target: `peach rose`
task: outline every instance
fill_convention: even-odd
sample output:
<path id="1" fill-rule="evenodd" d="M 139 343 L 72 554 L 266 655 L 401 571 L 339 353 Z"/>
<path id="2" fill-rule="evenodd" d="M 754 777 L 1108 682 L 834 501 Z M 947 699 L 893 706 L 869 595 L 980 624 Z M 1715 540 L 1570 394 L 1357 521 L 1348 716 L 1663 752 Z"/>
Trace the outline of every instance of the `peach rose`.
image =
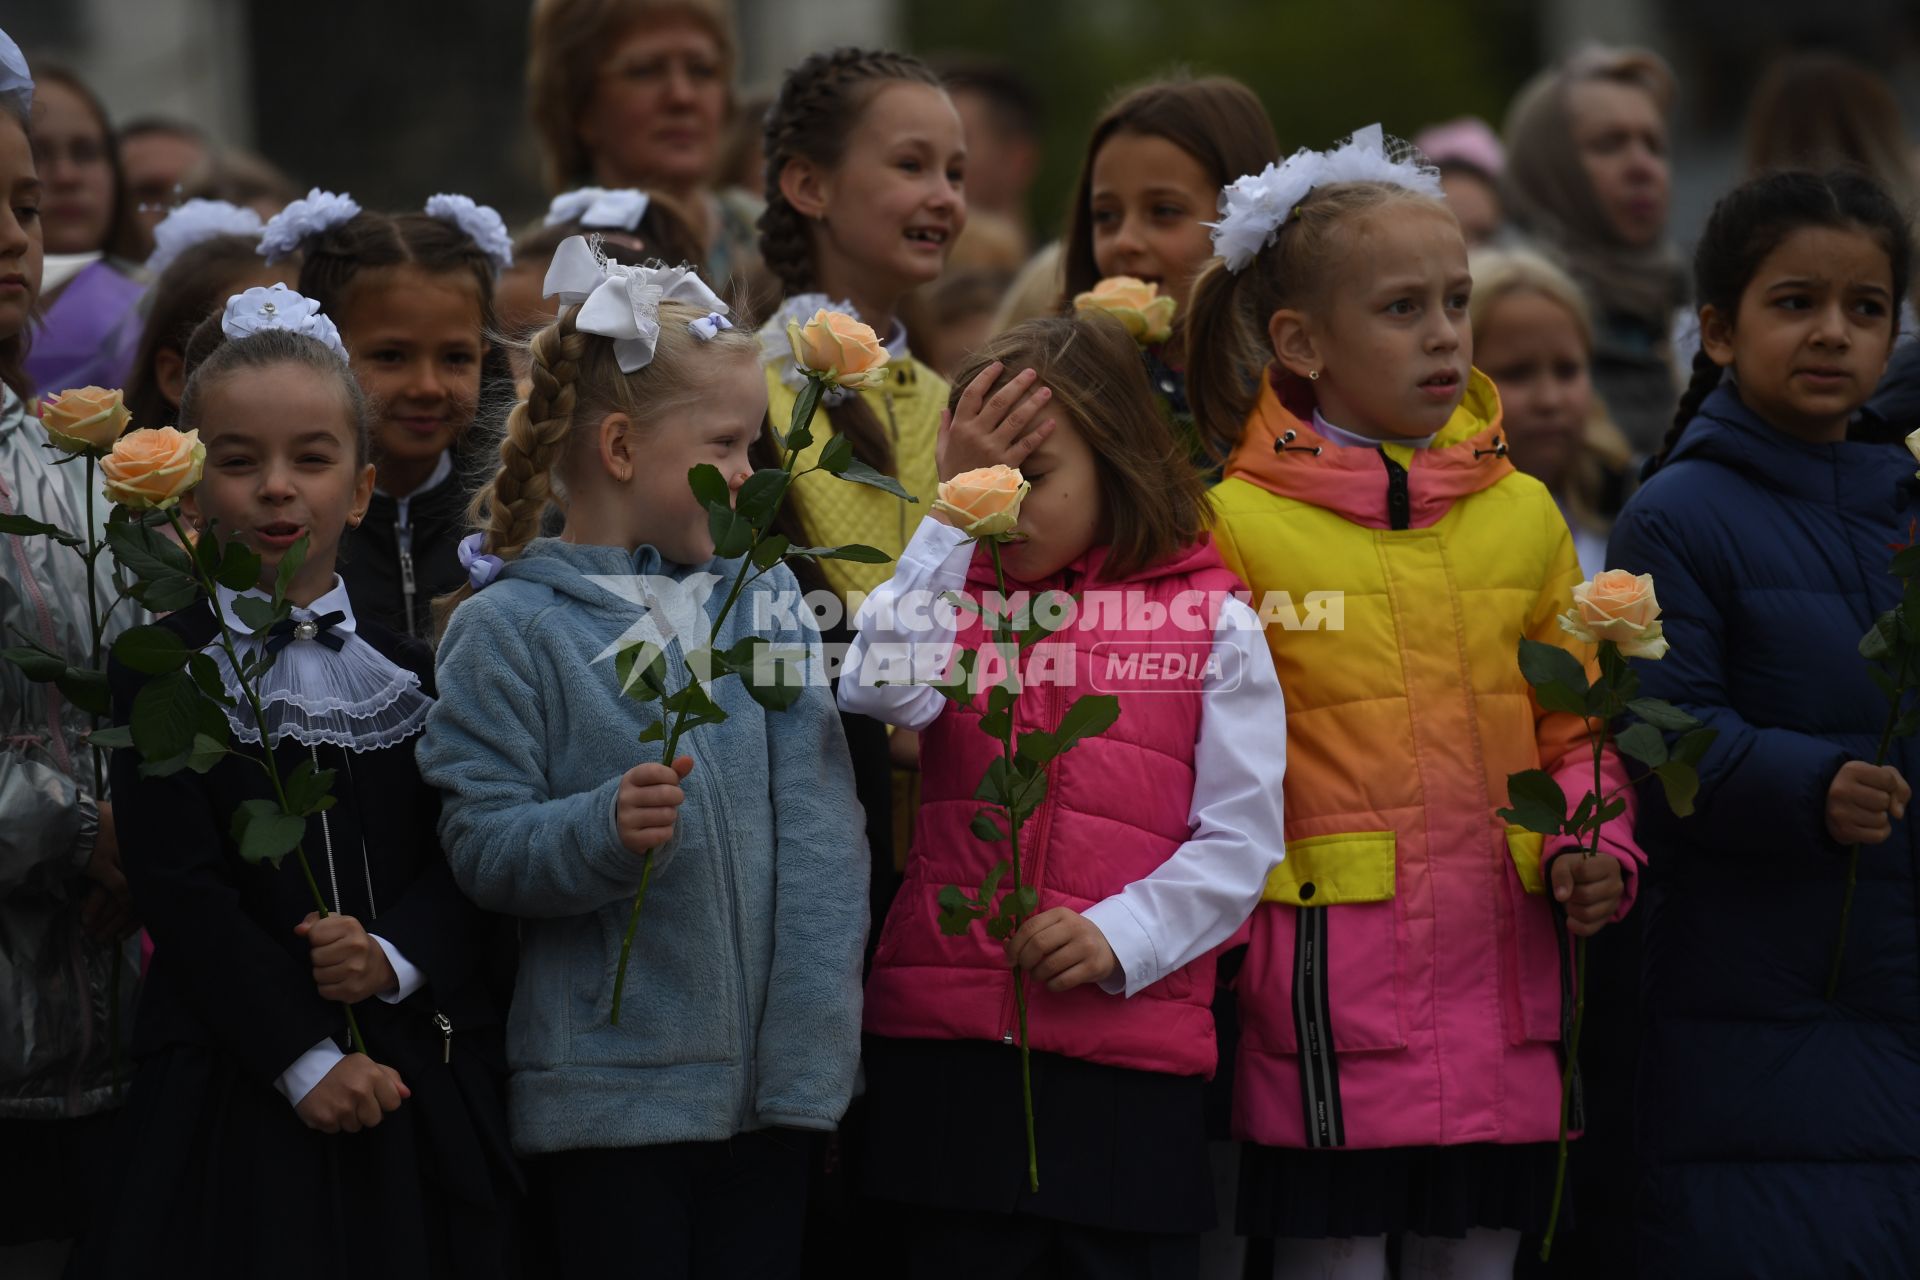
<path id="1" fill-rule="evenodd" d="M 1119 319 L 1138 344 L 1149 345 L 1164 342 L 1170 338 L 1176 303 L 1174 297 L 1158 295 L 1154 286 L 1134 277 L 1121 276 L 1104 278 L 1091 291 L 1078 294 L 1074 301 L 1075 311 L 1103 311 Z"/>
<path id="2" fill-rule="evenodd" d="M 853 388 L 880 385 L 890 356 L 870 327 L 841 312 L 821 309 L 804 325 L 790 320 L 787 330 L 795 359 L 803 369 L 825 375 L 827 381 L 840 387 Z"/>
<path id="3" fill-rule="evenodd" d="M 1014 529 L 1022 502 L 1030 487 L 1017 468 L 996 465 L 963 473 L 940 484 L 933 510 L 947 516 L 956 527 L 975 539 L 1005 535 Z"/>
<path id="4" fill-rule="evenodd" d="M 1660 611 L 1651 574 L 1636 575 L 1623 570 L 1607 570 L 1573 588 L 1574 609 L 1558 617 L 1561 628 L 1583 642 L 1613 641 L 1624 656 L 1652 659 L 1660 658 L 1669 650 L 1659 618 Z"/>
<path id="5" fill-rule="evenodd" d="M 171 427 L 135 430 L 120 438 L 100 465 L 104 479 L 103 490 L 111 501 L 135 509 L 164 509 L 172 506 L 199 482 L 206 453 L 196 430 L 183 433 Z"/>
<path id="6" fill-rule="evenodd" d="M 68 390 L 40 404 L 40 422 L 55 446 L 68 453 L 91 453 L 97 456 L 106 453 L 126 430 L 131 415 L 124 405 L 122 391 L 90 386 Z"/>

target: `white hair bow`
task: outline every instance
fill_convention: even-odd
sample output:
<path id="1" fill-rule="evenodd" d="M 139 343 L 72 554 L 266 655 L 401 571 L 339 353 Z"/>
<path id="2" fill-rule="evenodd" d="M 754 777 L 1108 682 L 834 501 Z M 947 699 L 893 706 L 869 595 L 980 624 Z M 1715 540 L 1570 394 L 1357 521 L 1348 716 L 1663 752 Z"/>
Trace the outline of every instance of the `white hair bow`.
<path id="1" fill-rule="evenodd" d="M 565 239 L 554 254 L 543 288 L 544 297 L 556 297 L 565 305 L 581 304 L 574 326 L 579 331 L 613 339 L 616 359 L 622 372 L 632 374 L 652 361 L 660 333 L 660 304 L 666 301 L 683 302 L 711 313 L 726 314 L 728 307 L 689 267 L 629 266 L 609 261 L 581 235 Z"/>
<path id="2" fill-rule="evenodd" d="M 584 228 L 622 229 L 631 232 L 636 230 L 650 204 L 648 192 L 633 188 L 607 189 L 596 187 L 582 187 L 554 197 L 544 221 L 546 227 L 574 221 Z"/>
<path id="3" fill-rule="evenodd" d="M 1345 143 L 1322 152 L 1304 148 L 1259 173 L 1243 176 L 1224 189 L 1220 198 L 1221 220 L 1211 224 L 1213 245 L 1230 272 L 1242 271 L 1275 238 L 1295 208 L 1313 189 L 1338 183 L 1360 181 L 1384 182 L 1435 197 L 1442 196 L 1438 170 L 1411 148 L 1395 139 L 1391 147 L 1380 124 L 1356 131 Z"/>

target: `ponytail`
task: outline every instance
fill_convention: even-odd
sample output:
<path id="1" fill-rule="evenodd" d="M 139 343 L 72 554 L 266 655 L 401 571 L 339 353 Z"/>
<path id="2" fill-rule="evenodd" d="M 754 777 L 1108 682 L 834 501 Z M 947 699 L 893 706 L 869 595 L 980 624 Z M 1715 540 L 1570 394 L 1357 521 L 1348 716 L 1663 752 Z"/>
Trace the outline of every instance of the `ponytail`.
<path id="1" fill-rule="evenodd" d="M 1215 460 L 1224 460 L 1237 446 L 1254 402 L 1259 377 L 1271 355 L 1264 341 L 1252 334 L 1250 324 L 1243 318 L 1239 287 L 1240 277 L 1228 270 L 1223 260 L 1215 259 L 1194 283 L 1185 314 L 1187 395 L 1200 439 Z"/>
<path id="2" fill-rule="evenodd" d="M 1646 473 L 1649 477 L 1661 467 L 1682 438 L 1686 429 L 1712 391 L 1721 383 L 1725 370 L 1710 358 L 1703 345 L 1695 354 L 1689 383 L 1680 399 L 1675 418 L 1659 450 L 1649 462 Z"/>

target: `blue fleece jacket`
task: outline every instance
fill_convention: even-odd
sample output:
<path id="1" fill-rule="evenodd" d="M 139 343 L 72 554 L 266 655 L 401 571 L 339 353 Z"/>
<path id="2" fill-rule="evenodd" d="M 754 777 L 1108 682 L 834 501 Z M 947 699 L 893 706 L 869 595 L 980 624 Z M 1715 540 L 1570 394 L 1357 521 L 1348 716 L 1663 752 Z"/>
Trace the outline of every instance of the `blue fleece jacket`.
<path id="1" fill-rule="evenodd" d="M 773 621 L 762 633 L 779 645 L 809 647 L 809 686 L 789 710 L 767 713 L 732 676 L 711 687 L 728 720 L 692 729 L 679 748 L 695 760 L 672 842 L 658 852 L 630 962 L 619 1026 L 609 1024 L 616 963 L 643 861 L 617 838 L 614 808 L 621 775 L 634 765 L 658 760 L 659 744 L 638 741 L 658 707 L 622 696 L 608 650 L 665 594 L 691 649 L 703 643 L 738 561 L 687 567 L 662 561 L 658 553 L 538 540 L 453 615 L 438 654 L 439 695 L 417 753 L 422 775 L 445 792 L 441 834 L 456 880 L 482 907 L 522 917 L 522 956 L 508 1028 L 512 1138 L 523 1154 L 718 1139 L 769 1126 L 833 1129 L 851 1098 L 859 1050 L 861 956 L 867 919 L 868 854 L 846 746 L 808 617 L 792 608 L 800 588 L 781 566 L 745 592 L 719 637 L 718 649 L 753 634 L 756 616 Z M 668 642 L 669 689 L 687 679 L 678 638 Z M 699 574 L 720 575 L 703 604 L 682 591 L 711 582 Z M 637 574 L 673 580 L 636 592 Z"/>

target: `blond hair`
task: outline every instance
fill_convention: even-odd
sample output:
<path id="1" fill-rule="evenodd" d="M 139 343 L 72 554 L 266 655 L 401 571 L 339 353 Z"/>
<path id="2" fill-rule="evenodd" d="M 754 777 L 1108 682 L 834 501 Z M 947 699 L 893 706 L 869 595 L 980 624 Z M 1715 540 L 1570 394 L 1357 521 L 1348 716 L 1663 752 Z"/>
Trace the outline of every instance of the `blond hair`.
<path id="1" fill-rule="evenodd" d="M 1590 306 L 1576 283 L 1562 270 L 1536 251 L 1518 250 L 1484 250 L 1470 255 L 1470 268 L 1474 284 L 1469 306 L 1469 319 L 1475 333 L 1486 331 L 1496 307 L 1504 300 L 1523 293 L 1540 296 L 1562 308 L 1572 320 L 1590 365 L 1594 346 L 1594 330 Z M 1634 458 L 1631 444 L 1612 419 L 1596 388 L 1576 455 L 1561 482 L 1568 509 L 1587 527 L 1603 532 L 1612 525 L 1605 497 Z"/>
<path id="2" fill-rule="evenodd" d="M 1267 332 L 1270 316 L 1283 309 L 1311 310 L 1323 303 L 1355 230 L 1385 210 L 1403 206 L 1428 211 L 1453 221 L 1453 214 L 1441 199 L 1383 181 L 1339 182 L 1315 189 L 1295 206 L 1275 237 L 1241 272 L 1231 272 L 1217 257 L 1195 282 L 1186 318 L 1187 393 L 1201 439 L 1218 459 L 1227 457 L 1238 443 L 1263 373 L 1274 358 Z"/>
<path id="3" fill-rule="evenodd" d="M 625 414 L 644 428 L 701 397 L 708 389 L 701 372 L 726 355 L 753 361 L 758 372 L 759 343 L 750 331 L 735 327 L 706 340 L 690 331 L 689 322 L 705 315 L 704 309 L 680 302 L 661 302 L 659 336 L 652 361 L 630 375 L 620 371 L 612 340 L 576 329 L 579 306 L 566 307 L 555 321 L 538 330 L 525 345 L 529 358 L 529 392 L 507 415 L 498 445 L 499 467 L 469 503 L 468 524 L 483 533 L 484 551 L 507 561 L 516 558 L 539 534 L 549 506 L 566 501 L 565 465 L 576 441 L 612 414 Z M 472 590 L 464 584 L 436 604 L 443 620 Z"/>
<path id="4" fill-rule="evenodd" d="M 724 79 L 731 85 L 737 47 L 730 8 L 725 0 L 536 0 L 530 22 L 527 73 L 529 116 L 543 153 L 544 176 L 551 195 L 593 181 L 592 157 L 579 135 L 580 119 L 596 92 L 602 68 L 620 36 L 647 18 L 668 15 L 691 17 L 709 30 L 719 48 Z"/>

